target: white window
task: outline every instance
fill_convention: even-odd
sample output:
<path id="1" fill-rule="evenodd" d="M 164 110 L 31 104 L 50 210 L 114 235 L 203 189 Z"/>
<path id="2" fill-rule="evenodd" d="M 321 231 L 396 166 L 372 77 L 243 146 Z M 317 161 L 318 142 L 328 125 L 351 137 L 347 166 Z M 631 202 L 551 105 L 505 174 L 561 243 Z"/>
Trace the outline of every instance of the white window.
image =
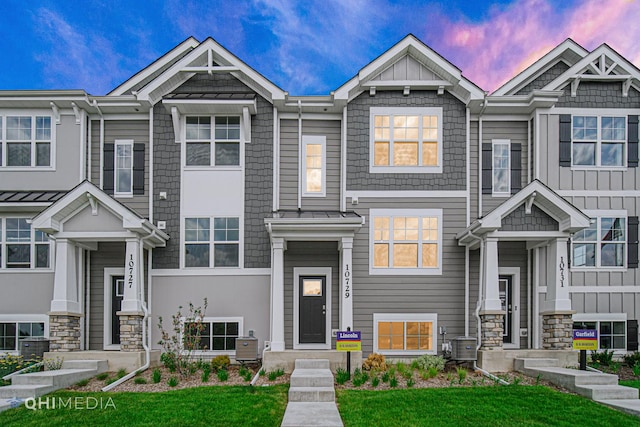
<path id="1" fill-rule="evenodd" d="M 616 167 L 625 165 L 625 149 L 627 137 L 626 126 L 627 117 L 609 116 L 572 116 L 572 165 L 577 166 L 591 166 Z"/>
<path id="2" fill-rule="evenodd" d="M 324 197 L 326 193 L 326 137 L 322 136 L 315 136 L 303 135 L 302 141 L 303 143 L 303 157 L 302 192 L 303 196 L 311 196 Z"/>
<path id="3" fill-rule="evenodd" d="M 127 196 L 133 194 L 133 140 L 115 140 L 115 196 Z"/>
<path id="4" fill-rule="evenodd" d="M 0 218 L 0 268 L 11 269 L 50 268 L 50 241 L 48 235 L 40 231 L 34 231 L 29 223 L 27 218 L 13 217 Z"/>
<path id="5" fill-rule="evenodd" d="M 493 140 L 492 143 L 492 193 L 499 195 L 509 195 L 511 190 L 510 175 L 511 177 L 510 152 L 510 140 Z"/>
<path id="6" fill-rule="evenodd" d="M 217 354 L 234 354 L 236 349 L 236 339 L 244 335 L 243 330 L 243 317 L 205 317 L 202 322 L 199 342 L 196 350 L 209 352 L 213 352 Z M 185 334 L 189 334 L 196 329 L 187 323 L 183 317 L 184 331 Z"/>
<path id="7" fill-rule="evenodd" d="M 30 322 L 26 321 L 22 322 L 8 321 L 0 321 L 0 351 L 5 352 L 15 352 L 20 350 L 20 341 L 25 338 L 36 337 L 43 337 L 45 330 L 45 322 Z"/>
<path id="8" fill-rule="evenodd" d="M 52 151 L 52 129 L 50 116 L 26 115 L 8 115 L 4 117 L 0 116 L 0 166 L 13 168 L 42 167 L 51 167 Z"/>
<path id="9" fill-rule="evenodd" d="M 627 232 L 627 217 L 620 214 L 616 215 L 614 213 L 610 216 L 603 216 L 593 217 L 589 228 L 580 231 L 574 234 L 572 238 L 572 252 L 573 256 L 572 263 L 572 268 L 603 268 L 621 268 L 626 266 Z"/>
<path id="10" fill-rule="evenodd" d="M 384 108 L 372 107 L 370 111 L 370 172 L 402 173 L 406 172 L 411 173 L 442 172 L 442 108 Z"/>
<path id="11" fill-rule="evenodd" d="M 392 313 L 374 313 L 373 317 L 374 327 L 374 352 L 389 355 L 397 354 L 408 355 L 437 354 L 436 342 L 437 320 L 437 314 L 431 313 L 416 313 L 412 314 Z"/>
<path id="12" fill-rule="evenodd" d="M 240 221 L 238 217 L 218 217 L 206 218 L 185 218 L 185 267 L 239 267 L 240 253 Z M 210 229 L 213 224 L 213 230 Z"/>
<path id="13" fill-rule="evenodd" d="M 240 166 L 240 116 L 187 116 L 186 121 L 186 166 Z M 214 125 L 213 133 L 211 127 L 212 121 Z"/>
<path id="14" fill-rule="evenodd" d="M 438 209 L 420 210 L 371 209 L 370 214 L 370 274 L 403 275 L 424 275 L 441 274 L 442 242 L 442 210 Z"/>
<path id="15" fill-rule="evenodd" d="M 574 320 L 573 329 L 591 329 L 597 331 L 598 339 L 598 350 L 611 350 L 626 351 L 627 343 L 627 334 L 626 315 L 622 313 L 604 313 L 600 314 L 596 313 L 578 313 L 573 316 Z"/>

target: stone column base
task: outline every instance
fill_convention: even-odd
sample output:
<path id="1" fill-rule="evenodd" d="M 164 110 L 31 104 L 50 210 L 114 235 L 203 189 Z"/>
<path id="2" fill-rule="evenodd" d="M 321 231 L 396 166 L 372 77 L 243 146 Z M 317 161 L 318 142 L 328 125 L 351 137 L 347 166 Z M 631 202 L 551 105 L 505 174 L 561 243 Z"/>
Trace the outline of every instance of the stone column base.
<path id="1" fill-rule="evenodd" d="M 80 322 L 81 314 L 71 313 L 49 313 L 49 348 L 51 352 L 65 352 L 80 351 L 80 340 L 81 335 L 80 326 Z"/>
<path id="2" fill-rule="evenodd" d="M 488 312 L 480 312 L 481 324 L 481 350 L 502 350 L 503 348 L 504 312 Z"/>
<path id="3" fill-rule="evenodd" d="M 120 322 L 120 350 L 124 352 L 128 352 L 143 351 L 143 339 L 142 335 L 143 321 L 143 316 L 141 313 L 123 312 L 117 312 Z"/>
<path id="4" fill-rule="evenodd" d="M 568 350 L 572 349 L 572 338 L 573 322 L 572 317 L 573 311 L 567 312 L 550 312 L 542 313 L 542 320 L 543 330 L 542 339 L 543 349 L 552 350 Z"/>

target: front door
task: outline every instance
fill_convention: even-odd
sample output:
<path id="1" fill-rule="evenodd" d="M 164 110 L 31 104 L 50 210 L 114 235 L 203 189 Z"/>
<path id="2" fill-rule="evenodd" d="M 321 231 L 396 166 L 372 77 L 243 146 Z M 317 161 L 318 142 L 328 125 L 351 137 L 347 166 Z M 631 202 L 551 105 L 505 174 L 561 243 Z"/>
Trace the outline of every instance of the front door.
<path id="1" fill-rule="evenodd" d="M 326 276 L 300 276 L 299 281 L 299 343 L 303 344 L 326 343 Z"/>
<path id="2" fill-rule="evenodd" d="M 503 344 L 513 344 L 513 315 L 514 310 L 513 293 L 513 276 L 509 275 L 499 275 L 499 294 L 501 302 L 502 310 L 505 311 L 503 334 Z"/>
<path id="3" fill-rule="evenodd" d="M 119 317 L 116 313 L 121 310 L 121 305 L 124 295 L 124 288 L 125 282 L 123 276 L 112 276 L 111 290 L 111 296 L 112 300 L 111 306 L 112 310 L 111 317 L 112 344 L 116 345 L 120 343 L 120 322 Z"/>

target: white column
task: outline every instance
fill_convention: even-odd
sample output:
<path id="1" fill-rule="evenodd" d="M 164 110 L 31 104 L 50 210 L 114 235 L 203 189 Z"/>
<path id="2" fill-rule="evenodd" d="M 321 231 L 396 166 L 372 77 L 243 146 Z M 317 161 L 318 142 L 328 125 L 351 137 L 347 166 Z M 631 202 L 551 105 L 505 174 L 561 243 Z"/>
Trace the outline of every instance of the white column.
<path id="1" fill-rule="evenodd" d="M 571 311 L 571 303 L 569 295 L 569 273 L 568 269 L 567 238 L 559 238 L 551 241 L 547 249 L 547 289 L 544 312 L 564 312 Z"/>
<path id="2" fill-rule="evenodd" d="M 340 330 L 345 331 L 349 326 L 353 331 L 353 271 L 352 260 L 353 238 L 342 238 L 340 245 L 341 253 L 341 282 L 340 313 Z"/>
<path id="3" fill-rule="evenodd" d="M 66 239 L 56 239 L 54 285 L 53 299 L 51 302 L 51 312 L 64 313 L 81 313 L 78 290 L 76 246 L 71 243 Z"/>
<path id="4" fill-rule="evenodd" d="M 271 335 L 271 351 L 285 351 L 284 326 L 284 255 L 285 243 L 283 238 L 272 238 L 272 264 L 271 293 L 272 298 L 271 305 L 271 324 L 272 328 Z"/>
<path id="5" fill-rule="evenodd" d="M 481 307 L 482 311 L 501 311 L 502 307 L 499 295 L 499 281 L 498 258 L 498 241 L 494 238 L 486 238 L 484 242 L 485 246 L 484 253 L 484 276 L 482 281 L 484 288 L 484 299 Z"/>
<path id="6" fill-rule="evenodd" d="M 126 239 L 125 272 L 125 278 L 124 295 L 121 308 L 121 312 L 134 313 L 138 313 L 142 312 L 142 305 L 140 300 L 142 281 L 142 273 L 143 269 L 140 263 L 139 253 L 140 247 L 140 241 L 138 238 Z"/>

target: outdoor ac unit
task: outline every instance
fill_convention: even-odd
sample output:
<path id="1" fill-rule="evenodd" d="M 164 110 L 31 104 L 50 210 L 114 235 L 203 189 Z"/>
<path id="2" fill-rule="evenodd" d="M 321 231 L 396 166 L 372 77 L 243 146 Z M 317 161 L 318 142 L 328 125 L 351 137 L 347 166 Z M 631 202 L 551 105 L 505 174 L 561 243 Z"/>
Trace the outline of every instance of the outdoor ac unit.
<path id="1" fill-rule="evenodd" d="M 240 337 L 236 339 L 236 355 L 235 359 L 240 362 L 249 361 L 256 361 L 258 358 L 258 339 L 254 337 Z"/>
<path id="2" fill-rule="evenodd" d="M 452 340 L 452 359 L 458 361 L 473 361 L 477 360 L 476 343 L 476 339 L 472 337 L 457 337 Z"/>

